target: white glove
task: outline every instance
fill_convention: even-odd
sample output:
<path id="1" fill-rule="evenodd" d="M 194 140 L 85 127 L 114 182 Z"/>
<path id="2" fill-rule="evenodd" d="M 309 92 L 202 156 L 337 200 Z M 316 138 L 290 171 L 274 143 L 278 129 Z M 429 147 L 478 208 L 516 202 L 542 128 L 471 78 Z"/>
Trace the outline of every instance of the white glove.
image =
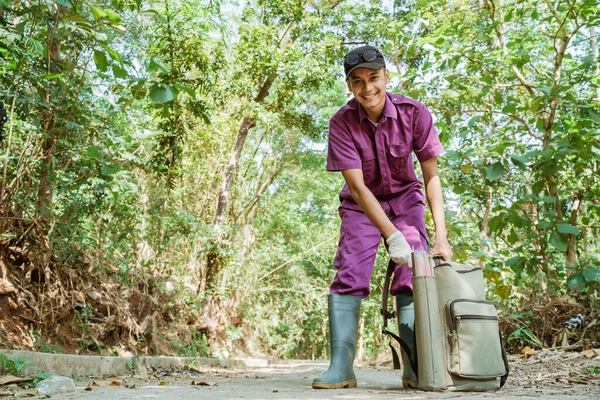
<path id="1" fill-rule="evenodd" d="M 400 231 L 397 231 L 385 240 L 388 246 L 388 252 L 391 260 L 400 265 L 409 266 L 412 251 L 411 248 L 403 235 Z"/>

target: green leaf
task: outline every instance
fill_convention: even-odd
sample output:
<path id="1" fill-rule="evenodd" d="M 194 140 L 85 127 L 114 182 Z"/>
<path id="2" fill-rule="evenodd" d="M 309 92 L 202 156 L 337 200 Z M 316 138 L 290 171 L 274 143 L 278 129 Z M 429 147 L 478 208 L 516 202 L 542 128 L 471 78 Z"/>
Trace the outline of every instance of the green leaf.
<path id="1" fill-rule="evenodd" d="M 101 174 L 106 176 L 115 174 L 116 173 L 122 170 L 122 168 L 117 164 L 111 164 L 113 165 L 108 165 L 101 168 Z"/>
<path id="2" fill-rule="evenodd" d="M 151 71 L 163 70 L 163 71 L 168 73 L 169 71 L 167 67 L 165 66 L 159 61 L 153 58 L 151 58 L 148 66 L 148 70 Z"/>
<path id="3" fill-rule="evenodd" d="M 586 281 L 587 282 L 600 282 L 600 269 L 598 268 L 586 268 L 582 270 L 582 274 Z"/>
<path id="4" fill-rule="evenodd" d="M 119 78 L 123 79 L 127 78 L 128 74 L 126 70 L 123 68 L 122 68 L 117 64 L 112 64 L 111 66 L 113 74 L 116 77 L 114 78 Z"/>
<path id="5" fill-rule="evenodd" d="M 55 0 L 55 1 L 57 4 L 71 8 L 73 7 L 73 6 L 69 0 Z"/>
<path id="6" fill-rule="evenodd" d="M 94 61 L 96 66 L 100 71 L 105 72 L 107 69 L 108 62 L 106 56 L 104 52 L 98 50 L 94 50 Z"/>
<path id="7" fill-rule="evenodd" d="M 506 113 L 512 113 L 516 110 L 517 106 L 517 104 L 513 103 L 509 103 L 503 107 L 502 111 Z"/>
<path id="8" fill-rule="evenodd" d="M 524 263 L 525 259 L 522 257 L 518 255 L 517 255 L 506 260 L 505 263 L 506 266 L 515 266 L 521 263 L 521 264 Z"/>
<path id="9" fill-rule="evenodd" d="M 494 181 L 501 177 L 506 171 L 504 166 L 503 165 L 500 161 L 498 161 L 488 168 L 486 170 L 487 177 L 489 181 Z"/>
<path id="10" fill-rule="evenodd" d="M 580 234 L 579 229 L 569 224 L 563 223 L 559 224 L 557 224 L 557 228 L 558 232 L 566 234 L 569 234 L 577 236 Z"/>
<path id="11" fill-rule="evenodd" d="M 90 6 L 90 9 L 93 15 L 95 21 L 107 16 L 107 15 L 104 11 L 99 8 L 92 6 Z"/>
<path id="12" fill-rule="evenodd" d="M 537 87 L 536 89 L 543 92 L 544 93 L 548 96 L 549 96 L 552 89 L 551 87 L 545 86 L 540 86 L 542 87 Z"/>
<path id="13" fill-rule="evenodd" d="M 196 93 L 194 89 L 187 86 L 181 84 L 177 82 L 173 86 L 174 88 L 179 89 L 184 91 L 191 96 L 194 97 L 196 96 Z"/>
<path id="14" fill-rule="evenodd" d="M 538 227 L 543 230 L 547 229 L 553 225 L 548 221 L 546 220 L 542 220 L 538 222 Z"/>
<path id="15" fill-rule="evenodd" d="M 568 242 L 567 239 L 562 236 L 559 232 L 555 231 L 551 233 L 550 240 L 550 244 L 558 250 L 562 251 L 562 252 L 566 251 L 568 246 Z"/>
<path id="16" fill-rule="evenodd" d="M 123 64 L 121 56 L 117 51 L 107 46 L 103 45 L 101 47 L 106 50 L 109 55 L 112 59 L 116 61 L 120 64 Z"/>
<path id="17" fill-rule="evenodd" d="M 527 168 L 527 164 L 528 160 L 526 157 L 517 155 L 511 155 L 510 158 L 514 165 L 515 165 L 522 170 L 524 170 Z"/>
<path id="18" fill-rule="evenodd" d="M 44 53 L 44 45 L 39 41 L 31 37 L 30 36 L 29 40 L 34 48 L 39 54 L 43 55 Z"/>
<path id="19" fill-rule="evenodd" d="M 468 121 L 468 127 L 471 129 L 473 129 L 474 124 L 478 122 L 483 117 L 479 116 L 476 116 L 472 118 Z"/>
<path id="20" fill-rule="evenodd" d="M 99 159 L 101 158 L 103 153 L 102 152 L 100 147 L 96 146 L 91 146 L 93 147 L 88 148 L 87 153 L 89 157 Z"/>
<path id="21" fill-rule="evenodd" d="M 158 86 L 154 86 L 150 91 L 150 97 L 153 102 L 159 104 L 169 102 L 174 100 L 174 96 L 173 92 L 170 87 Z"/>
<path id="22" fill-rule="evenodd" d="M 507 238 L 508 243 L 512 245 L 516 243 L 519 239 L 518 235 L 517 234 L 514 229 L 511 229 L 511 231 Z"/>
<path id="23" fill-rule="evenodd" d="M 539 97 L 537 97 L 531 101 L 530 106 L 531 111 L 532 111 L 535 113 L 537 113 L 540 107 L 541 101 L 545 98 L 542 96 Z"/>
<path id="24" fill-rule="evenodd" d="M 459 195 L 465 193 L 466 189 L 464 186 L 456 185 L 454 186 L 453 186 L 452 190 L 454 193 Z"/>
<path id="25" fill-rule="evenodd" d="M 108 39 L 108 35 L 102 32 L 97 31 L 93 33 L 97 41 L 102 42 L 106 42 Z"/>
<path id="26" fill-rule="evenodd" d="M 489 224 L 489 228 L 491 232 L 495 232 L 501 229 L 504 225 L 504 215 L 497 215 L 490 219 Z"/>
<path id="27" fill-rule="evenodd" d="M 44 79 L 54 79 L 59 77 L 62 76 L 62 73 L 54 73 L 56 74 L 52 74 L 44 75 L 41 77 Z"/>
<path id="28" fill-rule="evenodd" d="M 585 278 L 581 272 L 577 272 L 570 277 L 567 282 L 567 287 L 571 290 L 580 291 L 585 288 L 586 284 Z"/>
<path id="29" fill-rule="evenodd" d="M 109 21 L 113 24 L 119 24 L 122 20 L 120 16 L 116 13 L 110 10 L 106 9 L 104 11 Z"/>
<path id="30" fill-rule="evenodd" d="M 17 238 L 18 237 L 14 234 L 10 232 L 0 233 L 0 237 L 4 238 L 11 239 Z"/>
<path id="31" fill-rule="evenodd" d="M 599 123 L 600 123 L 600 116 L 592 111 L 591 110 L 587 110 L 588 113 L 590 117 L 594 122 Z"/>
<path id="32" fill-rule="evenodd" d="M 488 75 L 481 77 L 481 81 L 488 84 L 492 84 L 493 80 L 492 76 Z"/>

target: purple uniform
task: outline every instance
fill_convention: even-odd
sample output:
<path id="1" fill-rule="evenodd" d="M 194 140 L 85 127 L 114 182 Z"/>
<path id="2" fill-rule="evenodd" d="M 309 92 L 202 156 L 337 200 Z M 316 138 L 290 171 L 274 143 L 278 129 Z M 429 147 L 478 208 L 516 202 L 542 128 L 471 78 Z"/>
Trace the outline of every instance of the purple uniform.
<path id="1" fill-rule="evenodd" d="M 424 199 L 422 185 L 415 173 L 412 160 L 412 151 L 416 154 L 418 161 L 423 162 L 443 152 L 430 112 L 422 103 L 406 97 L 387 92 L 383 113 L 377 125 L 369 120 L 364 109 L 355 99 L 351 100 L 330 119 L 327 170 L 362 169 L 365 184 L 377 199 L 392 223 L 402 232 L 409 244 L 417 250 L 427 250 L 428 244 L 424 220 Z M 370 293 L 370 280 L 377 250 L 381 240 L 381 233 L 369 220 L 351 196 L 345 184 L 340 194 L 341 203 L 339 213 L 342 221 L 338 249 L 334 261 L 337 272 L 330 289 L 330 293 L 356 296 L 364 298 Z M 391 288 L 392 294 L 412 288 L 410 268 L 397 266 L 394 275 Z"/>

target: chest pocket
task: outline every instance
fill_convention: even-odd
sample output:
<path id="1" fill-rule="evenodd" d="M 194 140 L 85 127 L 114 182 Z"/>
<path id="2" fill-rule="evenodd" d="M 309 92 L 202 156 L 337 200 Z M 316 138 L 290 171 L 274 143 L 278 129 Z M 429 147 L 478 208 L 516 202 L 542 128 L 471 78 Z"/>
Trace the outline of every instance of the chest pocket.
<path id="1" fill-rule="evenodd" d="M 393 179 L 400 181 L 410 181 L 417 180 L 412 161 L 412 147 L 407 144 L 401 143 L 399 144 L 391 144 L 389 158 L 388 160 Z"/>
<path id="2" fill-rule="evenodd" d="M 377 160 L 374 147 L 369 146 L 367 147 L 358 147 L 357 149 L 360 156 L 362 162 L 362 166 L 363 178 L 366 186 L 369 187 L 376 183 L 378 172 Z"/>

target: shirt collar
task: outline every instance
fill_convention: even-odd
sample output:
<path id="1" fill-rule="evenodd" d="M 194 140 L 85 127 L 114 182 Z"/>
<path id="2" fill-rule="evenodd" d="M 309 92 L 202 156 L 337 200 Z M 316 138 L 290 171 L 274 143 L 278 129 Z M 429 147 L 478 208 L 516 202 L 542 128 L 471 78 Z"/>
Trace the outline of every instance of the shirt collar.
<path id="1" fill-rule="evenodd" d="M 396 108 L 392 99 L 393 94 L 389 92 L 386 92 L 386 99 L 384 107 L 382 114 L 382 118 L 385 117 L 390 118 L 397 119 L 398 113 Z M 354 107 L 358 109 L 359 116 L 359 120 L 362 122 L 365 118 L 369 118 L 366 112 L 362 106 L 357 100 L 353 99 Z"/>

